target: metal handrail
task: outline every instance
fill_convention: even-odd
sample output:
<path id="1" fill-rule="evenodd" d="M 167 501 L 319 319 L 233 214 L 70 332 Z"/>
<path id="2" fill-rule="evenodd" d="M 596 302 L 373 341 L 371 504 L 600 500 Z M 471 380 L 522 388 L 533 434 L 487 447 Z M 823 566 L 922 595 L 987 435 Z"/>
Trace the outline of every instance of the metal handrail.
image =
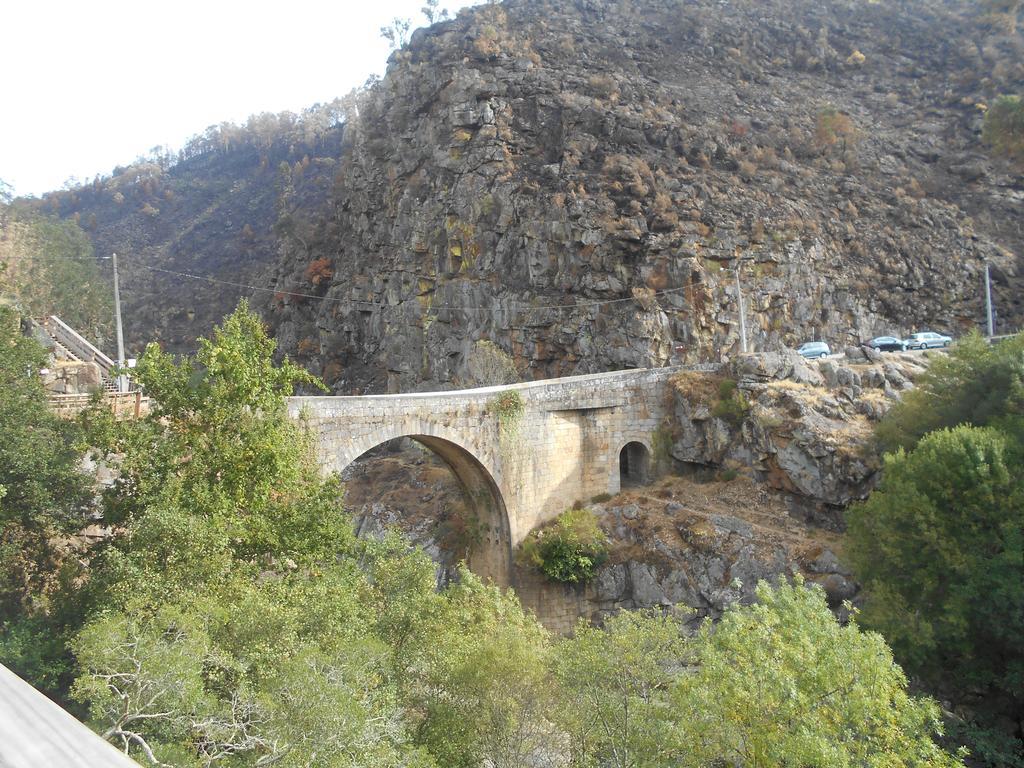
<path id="1" fill-rule="evenodd" d="M 117 366 L 115 362 L 55 315 L 51 315 L 44 322 L 46 329 L 55 340 L 84 362 L 95 362 L 109 378 L 112 370 Z"/>

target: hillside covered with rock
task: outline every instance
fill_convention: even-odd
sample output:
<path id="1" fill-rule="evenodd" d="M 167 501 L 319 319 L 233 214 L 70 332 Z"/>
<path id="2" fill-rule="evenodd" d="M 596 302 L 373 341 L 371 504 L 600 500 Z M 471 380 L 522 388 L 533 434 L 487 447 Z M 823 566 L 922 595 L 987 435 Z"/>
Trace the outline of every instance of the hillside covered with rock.
<path id="1" fill-rule="evenodd" d="M 296 238 L 283 239 L 280 260 L 260 307 L 285 350 L 322 375 L 337 393 L 443 386 L 460 376 L 473 341 L 489 338 L 513 356 L 524 378 L 664 364 L 677 344 L 684 360 L 708 360 L 738 349 L 736 265 L 740 264 L 753 347 L 765 351 L 819 336 L 839 347 L 878 333 L 938 329 L 957 334 L 981 323 L 983 263 L 992 264 L 1001 328 L 1019 324 L 1022 315 L 1019 217 L 1024 194 L 1020 170 L 990 153 L 980 139 L 985 103 L 1024 84 L 1020 36 L 972 2 L 719 2 L 511 0 L 462 12 L 457 18 L 419 31 L 393 57 L 386 77 L 369 91 L 346 138 L 338 184 L 325 210 Z"/>
<path id="2" fill-rule="evenodd" d="M 716 360 L 739 349 L 736 268 L 739 264 L 752 348 L 767 351 L 819 337 L 840 348 L 877 333 L 935 329 L 955 335 L 982 322 L 982 265 L 992 265 L 999 332 L 1022 326 L 1022 171 L 981 139 L 985 112 L 998 96 L 1024 89 L 1024 45 L 1015 19 L 998 2 L 955 0 L 898 1 L 713 0 L 509 0 L 463 10 L 454 18 L 417 31 L 392 57 L 386 77 L 347 97 L 294 114 L 254 115 L 246 124 L 211 126 L 174 155 L 161 149 L 90 183 L 46 195 L 37 207 L 80 223 L 101 255 L 120 253 L 130 352 L 152 339 L 184 352 L 242 297 L 252 295 L 286 353 L 321 375 L 338 394 L 444 387 L 467 380 L 467 359 L 475 342 L 488 339 L 512 356 L 522 379 L 665 363 Z"/>
<path id="3" fill-rule="evenodd" d="M 28 203 L 35 209 L 73 221 L 91 238 L 96 256 L 106 258 L 117 252 L 128 354 L 139 354 L 150 340 L 173 352 L 194 352 L 197 337 L 205 335 L 246 296 L 277 259 L 279 237 L 291 230 L 294 217 L 321 207 L 334 181 L 343 133 L 342 100 L 306 109 L 301 115 L 265 113 L 251 117 L 243 126 L 223 122 L 192 138 L 177 154 L 158 146 L 146 156 L 80 186 L 51 193 Z M 109 261 L 100 261 L 102 268 L 109 274 Z"/>

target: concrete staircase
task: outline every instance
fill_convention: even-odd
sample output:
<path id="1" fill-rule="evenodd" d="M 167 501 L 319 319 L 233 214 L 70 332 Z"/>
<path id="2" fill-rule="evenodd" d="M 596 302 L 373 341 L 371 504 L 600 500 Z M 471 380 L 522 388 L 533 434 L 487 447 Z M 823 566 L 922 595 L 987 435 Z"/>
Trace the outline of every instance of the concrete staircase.
<path id="1" fill-rule="evenodd" d="M 117 380 L 113 373 L 116 363 L 73 329 L 56 316 L 49 316 L 42 322 L 41 326 L 53 342 L 54 349 L 58 356 L 69 360 L 96 363 L 100 369 L 104 392 L 113 393 L 118 392 Z"/>

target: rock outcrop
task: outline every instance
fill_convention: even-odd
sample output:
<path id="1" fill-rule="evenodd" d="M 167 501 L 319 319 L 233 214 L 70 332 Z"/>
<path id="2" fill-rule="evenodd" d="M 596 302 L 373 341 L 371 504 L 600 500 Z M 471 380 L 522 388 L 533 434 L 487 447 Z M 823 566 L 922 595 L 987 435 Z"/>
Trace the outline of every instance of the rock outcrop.
<path id="1" fill-rule="evenodd" d="M 781 497 L 745 478 L 700 483 L 671 477 L 651 488 L 631 490 L 605 504 L 591 505 L 612 543 L 611 558 L 587 585 L 561 585 L 546 581 L 537 572 L 521 567 L 517 573 L 516 589 L 524 605 L 533 610 L 550 629 L 567 633 L 580 616 L 596 623 L 621 610 L 675 607 L 694 626 L 706 618 L 717 618 L 730 603 L 753 603 L 755 586 L 762 580 L 772 581 L 798 574 L 824 588 L 832 609 L 842 618 L 847 615 L 843 602 L 857 597 L 859 587 L 834 553 L 835 535 L 807 526 L 790 516 Z"/>
<path id="2" fill-rule="evenodd" d="M 870 364 L 867 360 L 829 359 L 809 363 L 791 352 L 741 355 L 717 373 L 683 372 L 673 379 L 674 417 L 665 427 L 671 435 L 670 456 L 685 467 L 745 474 L 789 495 L 792 506 L 818 522 L 841 528 L 841 511 L 850 501 L 865 497 L 874 485 L 880 462 L 872 446 L 872 425 L 925 368 L 928 358 L 912 353 L 885 355 L 882 362 Z"/>
<path id="3" fill-rule="evenodd" d="M 511 0 L 464 11 L 456 19 L 419 31 L 393 57 L 387 75 L 368 95 L 348 136 L 331 204 L 300 240 L 285 238 L 272 285 L 280 294 L 260 303 L 284 350 L 317 372 L 339 393 L 440 387 L 461 375 L 473 341 L 490 338 L 512 356 L 527 379 L 665 363 L 677 348 L 681 360 L 714 360 L 738 347 L 737 264 L 754 350 L 780 349 L 809 338 L 823 338 L 839 349 L 875 334 L 933 327 L 957 333 L 980 322 L 982 263 L 995 264 L 997 303 L 1007 324 L 1021 319 L 1020 252 L 1021 175 L 981 145 L 979 103 L 1024 84 L 1019 35 L 995 32 L 970 6 L 939 2 L 906 4 L 797 0 L 675 3 L 664 0 Z M 330 280 L 310 269 L 316 262 L 329 266 Z"/>

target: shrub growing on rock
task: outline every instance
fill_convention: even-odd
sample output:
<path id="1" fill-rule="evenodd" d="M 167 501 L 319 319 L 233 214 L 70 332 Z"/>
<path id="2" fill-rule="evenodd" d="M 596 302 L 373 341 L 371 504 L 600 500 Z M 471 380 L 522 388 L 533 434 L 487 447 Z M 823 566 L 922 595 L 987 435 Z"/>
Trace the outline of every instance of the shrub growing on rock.
<path id="1" fill-rule="evenodd" d="M 551 580 L 567 583 L 587 582 L 608 558 L 608 541 L 593 512 L 585 508 L 573 508 L 562 513 L 552 524 L 532 532 L 522 545 L 522 556 L 525 561 L 537 568 Z"/>
<path id="2" fill-rule="evenodd" d="M 1014 160 L 1024 161 L 1024 102 L 1018 95 L 1005 95 L 998 98 L 986 112 L 983 129 L 983 138 L 997 153 L 1005 155 Z"/>
<path id="3" fill-rule="evenodd" d="M 848 115 L 832 105 L 828 105 L 819 112 L 816 120 L 814 136 L 815 145 L 824 150 L 839 144 L 843 151 L 857 140 L 857 131 Z"/>
<path id="4" fill-rule="evenodd" d="M 719 386 L 719 398 L 712 410 L 712 414 L 734 426 L 739 426 L 746 417 L 750 409 L 750 405 L 738 387 L 737 382 L 732 379 L 723 379 Z"/>

